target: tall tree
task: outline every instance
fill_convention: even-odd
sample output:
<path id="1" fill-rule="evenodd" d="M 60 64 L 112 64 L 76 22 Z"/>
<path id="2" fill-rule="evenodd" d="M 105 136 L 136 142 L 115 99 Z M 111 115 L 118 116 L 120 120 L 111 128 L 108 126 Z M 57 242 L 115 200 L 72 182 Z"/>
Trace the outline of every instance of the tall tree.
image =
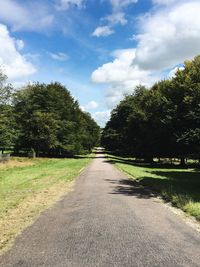
<path id="1" fill-rule="evenodd" d="M 110 120 L 107 124 L 103 132 L 102 139 L 103 144 L 109 149 L 118 150 L 125 153 L 139 157 L 150 159 L 154 157 L 180 157 L 183 165 L 186 157 L 199 157 L 200 149 L 200 71 L 200 56 L 198 56 L 192 61 L 186 61 L 183 70 L 178 70 L 174 78 L 158 82 L 152 86 L 149 90 L 142 86 L 137 87 L 132 95 L 125 97 L 113 111 Z"/>
<path id="2" fill-rule="evenodd" d="M 89 131 L 87 130 L 92 120 L 80 110 L 78 102 L 74 100 L 69 91 L 64 86 L 59 83 L 44 84 L 36 83 L 35 84 L 27 86 L 20 91 L 16 93 L 14 103 L 16 118 L 19 128 L 20 133 L 17 144 L 18 147 L 25 147 L 32 148 L 39 152 L 40 151 L 48 153 L 53 152 L 61 154 L 66 152 L 70 154 L 80 153 L 84 150 L 90 150 L 93 145 L 94 147 L 94 142 L 90 142 L 91 138 L 98 139 L 98 131 Z M 97 127 L 96 123 L 94 122 L 93 128 Z"/>
<path id="3" fill-rule="evenodd" d="M 0 147 L 2 151 L 7 148 L 9 148 L 14 145 L 13 144 L 14 140 L 16 136 L 15 127 L 15 123 L 13 115 L 13 109 L 11 105 L 13 89 L 11 85 L 7 83 L 7 76 L 2 73 L 4 72 L 0 71 Z"/>

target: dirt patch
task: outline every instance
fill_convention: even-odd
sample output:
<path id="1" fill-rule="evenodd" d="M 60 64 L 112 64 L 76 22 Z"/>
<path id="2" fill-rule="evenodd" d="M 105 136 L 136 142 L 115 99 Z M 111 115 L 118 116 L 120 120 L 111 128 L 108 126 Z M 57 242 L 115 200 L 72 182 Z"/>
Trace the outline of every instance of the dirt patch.
<path id="1" fill-rule="evenodd" d="M 18 167 L 23 167 L 30 166 L 34 165 L 34 162 L 28 161 L 23 161 L 13 160 L 8 161 L 10 162 L 0 163 L 0 169 L 4 169 Z"/>
<path id="2" fill-rule="evenodd" d="M 41 212 L 50 207 L 57 201 L 67 192 L 71 191 L 74 182 L 66 182 L 62 181 L 54 185 L 47 189 L 45 189 L 27 198 L 18 206 L 15 209 L 9 210 L 7 214 L 0 218 L 0 255 L 5 251 L 10 248 L 13 242 L 17 235 L 19 235 L 22 230 L 29 225 L 35 221 L 35 220 Z"/>

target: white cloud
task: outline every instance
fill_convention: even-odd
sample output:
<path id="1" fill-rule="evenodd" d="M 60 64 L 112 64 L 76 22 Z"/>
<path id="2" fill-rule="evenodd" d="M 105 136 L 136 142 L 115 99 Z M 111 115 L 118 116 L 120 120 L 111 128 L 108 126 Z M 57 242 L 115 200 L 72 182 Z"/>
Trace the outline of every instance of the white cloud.
<path id="1" fill-rule="evenodd" d="M 91 76 L 91 80 L 96 83 L 108 84 L 109 86 L 105 95 L 106 99 L 106 103 L 109 108 L 113 108 L 121 100 L 125 93 L 131 93 L 137 85 L 142 84 L 148 86 L 152 85 L 158 78 L 157 76 L 153 75 L 150 71 L 142 70 L 138 66 L 133 64 L 135 57 L 136 49 L 126 49 L 114 51 L 113 56 L 116 58 L 111 62 L 107 63 L 103 65 L 94 71 Z"/>
<path id="2" fill-rule="evenodd" d="M 139 41 L 136 52 L 136 58 L 135 62 L 139 65 L 140 68 L 151 70 L 159 70 L 167 68 L 171 68 L 181 63 L 186 59 L 191 59 L 200 52 L 200 1 L 191 0 L 190 2 L 181 1 L 174 5 L 158 10 L 154 14 L 149 14 L 142 18 L 140 26 L 142 33 L 137 36 Z"/>
<path id="3" fill-rule="evenodd" d="M 101 36 L 108 36 L 114 33 L 114 31 L 108 26 L 99 26 L 101 27 L 97 27 L 92 34 L 92 36 L 100 37 Z"/>
<path id="4" fill-rule="evenodd" d="M 125 88 L 119 84 L 120 85 L 115 84 L 108 88 L 105 95 L 106 100 L 106 104 L 108 108 L 112 109 L 119 103 L 126 93 L 130 93 L 133 92 L 133 88 Z"/>
<path id="5" fill-rule="evenodd" d="M 111 62 L 105 64 L 94 70 L 91 76 L 92 81 L 98 83 L 107 84 L 108 88 L 105 94 L 107 106 L 111 108 L 120 101 L 124 94 L 128 92 L 132 92 L 135 86 L 139 84 L 150 85 L 156 81 L 167 76 L 172 77 L 180 64 L 184 62 L 184 60 L 193 58 L 196 55 L 200 53 L 200 2 L 196 0 L 186 1 L 187 0 L 167 1 L 155 0 L 154 3 L 160 7 L 154 9 L 149 13 L 140 18 L 139 24 L 138 35 L 134 35 L 134 38 L 138 43 L 135 49 L 129 49 L 119 50 L 114 53 L 115 59 Z M 168 69 L 172 70 L 166 75 Z M 114 4 L 117 6 L 118 1 Z"/>
<path id="6" fill-rule="evenodd" d="M 49 12 L 48 7 L 40 3 L 30 2 L 27 5 L 18 3 L 16 1 L 10 0 L 5 0 L 7 1 L 2 1 L 0 11 L 0 20 L 11 27 L 13 31 L 23 30 L 40 31 L 52 25 L 54 18 L 54 16 Z"/>
<path id="7" fill-rule="evenodd" d="M 24 81 L 20 80 L 22 81 L 16 81 L 12 82 L 12 86 L 16 89 L 14 90 L 18 90 L 19 88 L 19 90 L 23 87 L 27 86 L 28 85 L 33 85 L 34 83 L 34 81 L 28 80 L 22 80 Z"/>
<path id="8" fill-rule="evenodd" d="M 23 40 L 15 40 L 16 45 L 18 50 L 22 50 L 24 48 L 24 44 Z"/>
<path id="9" fill-rule="evenodd" d="M 176 72 L 179 70 L 184 70 L 184 67 L 176 67 L 174 68 L 169 72 L 168 77 L 171 78 L 175 77 Z"/>
<path id="10" fill-rule="evenodd" d="M 104 20 L 105 20 L 109 22 L 111 24 L 109 25 L 114 25 L 119 24 L 123 25 L 127 24 L 127 19 L 126 21 L 125 14 L 122 12 L 118 12 L 116 13 L 112 13 L 112 14 L 107 16 L 101 19 Z"/>
<path id="11" fill-rule="evenodd" d="M 112 62 L 107 63 L 103 65 L 93 72 L 91 78 L 93 82 L 98 83 L 120 83 L 133 84 L 142 82 L 146 84 L 150 83 L 149 82 L 149 73 L 150 72 L 139 69 L 138 66 L 132 64 L 132 63 L 135 58 L 135 54 L 136 50 L 134 49 L 126 49 L 122 50 L 119 50 L 115 51 L 113 55 L 116 57 Z"/>
<path id="12" fill-rule="evenodd" d="M 34 66 L 18 51 L 18 44 L 17 46 L 18 41 L 10 36 L 10 35 L 6 26 L 1 24 L 0 25 L 0 64 L 5 72 L 9 79 L 13 79 L 25 77 L 32 74 L 36 72 L 36 70 Z"/>
<path id="13" fill-rule="evenodd" d="M 60 52 L 56 52 L 58 53 L 49 53 L 52 59 L 60 61 L 66 61 L 70 58 L 69 57 L 67 54 Z"/>
<path id="14" fill-rule="evenodd" d="M 89 103 L 84 106 L 83 107 L 84 110 L 90 109 L 89 110 L 95 109 L 99 106 L 97 102 L 95 101 L 90 101 Z"/>
<path id="15" fill-rule="evenodd" d="M 96 122 L 97 122 L 100 127 L 104 127 L 106 123 L 110 118 L 110 112 L 112 111 L 108 110 L 105 110 L 107 111 L 102 111 L 96 112 L 93 114 L 92 115 L 92 116 Z"/>
<path id="16" fill-rule="evenodd" d="M 38 62 L 40 57 L 42 56 L 38 53 L 27 53 L 23 55 L 29 62 L 29 60 L 33 62 Z"/>
<path id="17" fill-rule="evenodd" d="M 85 110 L 84 106 L 80 106 L 80 108 L 84 113 L 85 111 Z"/>
<path id="18" fill-rule="evenodd" d="M 152 0 L 153 5 L 154 4 L 161 5 L 168 5 L 176 2 L 179 0 Z"/>
<path id="19" fill-rule="evenodd" d="M 95 30 L 92 35 L 97 37 L 104 36 L 108 36 L 114 33 L 113 27 L 118 24 L 122 25 L 126 25 L 128 21 L 127 20 L 125 17 L 125 13 L 121 11 L 123 10 L 122 9 L 128 6 L 128 5 L 137 3 L 138 0 L 109 0 L 112 6 L 112 10 L 113 9 L 111 14 L 101 18 L 101 21 L 104 21 L 108 24 L 106 25 L 97 27 Z"/>
<path id="20" fill-rule="evenodd" d="M 79 8 L 82 8 L 84 5 L 84 0 L 61 0 L 57 1 L 58 3 L 56 5 L 57 9 L 60 10 L 66 10 L 73 6 L 75 6 Z"/>
<path id="21" fill-rule="evenodd" d="M 137 3 L 139 1 L 137 0 L 109 0 L 114 10 L 118 10 L 128 6 L 128 5 Z"/>

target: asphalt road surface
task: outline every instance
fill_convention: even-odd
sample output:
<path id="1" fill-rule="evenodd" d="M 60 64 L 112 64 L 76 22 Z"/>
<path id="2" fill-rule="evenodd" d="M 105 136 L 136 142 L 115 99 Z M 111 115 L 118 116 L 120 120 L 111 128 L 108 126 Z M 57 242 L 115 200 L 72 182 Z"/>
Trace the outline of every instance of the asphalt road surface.
<path id="1" fill-rule="evenodd" d="M 166 267 L 183 266 L 187 267 L 200 266 L 200 234 L 188 226 L 179 216 L 174 214 L 161 202 L 132 182 L 124 175 L 107 162 L 103 154 L 98 153 L 97 156 L 76 181 L 74 191 L 70 192 L 52 208 L 41 215 L 34 224 L 24 230 L 22 234 L 17 238 L 14 245 L 10 251 L 0 258 L 0 267 L 37 267 L 41 266 L 52 267 L 92 267 L 99 266 L 103 267 L 112 266 L 121 267 L 148 266 L 152 267 L 161 266 Z"/>

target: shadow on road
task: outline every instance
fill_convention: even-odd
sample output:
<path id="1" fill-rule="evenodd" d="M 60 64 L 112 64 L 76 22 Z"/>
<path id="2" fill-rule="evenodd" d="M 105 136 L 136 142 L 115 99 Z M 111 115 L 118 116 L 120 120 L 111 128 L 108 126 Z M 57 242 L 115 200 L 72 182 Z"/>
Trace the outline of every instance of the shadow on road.
<path id="1" fill-rule="evenodd" d="M 113 164 L 120 163 L 126 165 L 132 166 L 138 169 L 142 169 L 139 179 L 135 180 L 109 181 L 116 184 L 115 188 L 113 188 L 113 194 L 118 194 L 131 195 L 136 196 L 142 198 L 148 198 L 159 195 L 166 201 L 171 201 L 175 205 L 183 206 L 191 202 L 200 203 L 199 185 L 200 187 L 200 170 L 194 165 L 189 165 L 185 168 L 175 165 L 152 163 L 154 164 L 140 163 L 136 162 L 130 159 L 116 157 L 112 156 L 111 158 L 107 158 L 105 162 Z"/>
<path id="2" fill-rule="evenodd" d="M 77 155 L 73 157 L 76 159 L 81 159 L 88 158 L 92 159 L 99 158 L 105 158 L 105 156 L 103 152 L 101 151 L 97 151 L 96 150 L 95 155 Z"/>
<path id="3" fill-rule="evenodd" d="M 108 194 L 121 194 L 127 196 L 133 196 L 146 199 L 151 198 L 156 196 L 156 194 L 152 192 L 148 189 L 139 184 L 139 182 L 127 179 L 123 179 L 119 180 L 118 179 L 114 180 L 110 179 L 105 179 L 105 180 L 113 185 L 112 188 L 113 191 Z"/>

